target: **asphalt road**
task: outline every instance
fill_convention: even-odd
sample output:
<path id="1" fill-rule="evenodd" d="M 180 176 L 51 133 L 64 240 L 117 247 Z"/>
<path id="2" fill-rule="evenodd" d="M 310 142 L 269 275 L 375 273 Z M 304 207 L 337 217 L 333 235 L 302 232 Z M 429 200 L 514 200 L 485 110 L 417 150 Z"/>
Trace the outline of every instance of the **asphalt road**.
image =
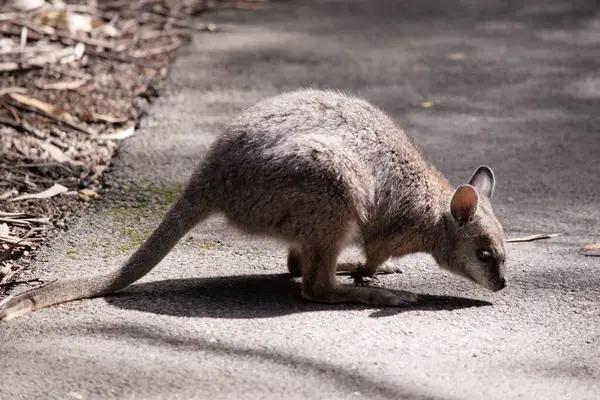
<path id="1" fill-rule="evenodd" d="M 36 312 L 0 325 L 0 399 L 70 398 L 183 399 L 283 398 L 598 399 L 600 386 L 600 259 L 580 255 L 580 245 L 600 240 L 600 140 L 600 8 L 594 0 L 532 1 L 312 1 L 279 2 L 262 12 L 224 11 L 215 16 L 224 32 L 198 35 L 190 46 L 180 52 L 164 95 L 157 101 L 136 135 L 124 142 L 107 180 L 112 189 L 97 212 L 90 212 L 39 256 L 33 271 L 45 277 L 84 275 L 114 267 L 132 251 L 137 237 L 156 226 L 161 213 L 144 210 L 143 200 L 182 184 L 229 117 L 262 97 L 306 86 L 329 87 L 364 96 L 388 112 L 419 142 L 428 156 L 454 184 L 464 183 L 479 164 L 489 164 L 498 175 L 494 206 L 509 235 L 562 232 L 559 238 L 509 245 L 509 288 L 493 294 L 439 270 L 429 256 L 414 256 L 398 261 L 405 273 L 381 278 L 384 286 L 446 297 L 406 310 L 317 305 L 299 301 L 299 284 L 285 276 L 285 251 L 274 243 L 244 238 L 215 219 L 200 226 L 144 280 L 112 297 L 77 302 Z M 154 184 L 145 194 L 132 188 Z"/>

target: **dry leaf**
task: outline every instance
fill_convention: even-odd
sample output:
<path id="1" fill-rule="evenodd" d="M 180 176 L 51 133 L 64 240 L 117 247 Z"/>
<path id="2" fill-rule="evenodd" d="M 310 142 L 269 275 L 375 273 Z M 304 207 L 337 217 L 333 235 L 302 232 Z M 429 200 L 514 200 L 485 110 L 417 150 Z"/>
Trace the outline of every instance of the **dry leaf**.
<path id="1" fill-rule="evenodd" d="M 96 192 L 90 189 L 80 189 L 78 193 L 78 199 L 81 201 L 88 202 L 91 198 L 95 198 L 100 197 Z"/>
<path id="2" fill-rule="evenodd" d="M 587 244 L 583 246 L 581 250 L 581 254 L 586 255 L 584 256 L 600 257 L 600 243 L 590 243 L 592 244 Z"/>
<path id="3" fill-rule="evenodd" d="M 30 199 L 40 199 L 49 198 L 68 191 L 66 187 L 57 183 L 55 183 L 52 187 L 42 192 L 33 194 L 25 194 L 21 195 L 9 200 L 10 201 L 16 201 Z"/>
<path id="4" fill-rule="evenodd" d="M 27 89 L 26 88 L 13 86 L 14 87 L 9 87 L 1 89 L 0 90 L 0 96 L 11 93 L 26 93 L 27 91 Z"/>
<path id="5" fill-rule="evenodd" d="M 79 80 L 67 81 L 62 81 L 50 83 L 46 83 L 36 82 L 36 86 L 41 89 L 48 90 L 72 90 L 77 89 L 87 83 L 88 79 L 77 79 Z"/>
<path id="6" fill-rule="evenodd" d="M 521 237 L 507 239 L 507 242 L 525 242 L 539 240 L 553 238 L 560 236 L 563 233 L 554 233 L 550 234 L 537 234 Z"/>
<path id="7" fill-rule="evenodd" d="M 122 34 L 121 33 L 115 26 L 110 24 L 106 24 L 98 28 L 97 32 L 105 36 L 112 37 L 118 37 Z"/>
<path id="8" fill-rule="evenodd" d="M 77 14 L 73 13 L 69 13 L 68 16 L 68 24 L 67 22 L 69 32 L 73 33 L 81 31 L 86 33 L 91 32 L 94 26 L 94 21 L 90 15 Z"/>
<path id="9" fill-rule="evenodd" d="M 73 13 L 66 10 L 62 10 L 58 11 L 51 11 L 38 15 L 35 19 L 35 21 L 38 25 L 50 27 L 58 29 L 67 29 L 70 33 L 83 32 L 89 33 L 96 27 L 102 24 L 100 20 L 89 15 Z"/>
<path id="10" fill-rule="evenodd" d="M 466 57 L 465 53 L 461 52 L 451 52 L 447 54 L 447 58 L 451 60 L 462 60 L 466 58 Z"/>
<path id="11" fill-rule="evenodd" d="M 6 223 L 2 223 L 1 225 L 0 223 L 0 236 L 9 236 L 9 232 L 10 233 L 8 225 Z"/>
<path id="12" fill-rule="evenodd" d="M 98 193 L 90 189 L 83 189 L 79 190 L 79 194 L 80 193 L 90 197 L 99 197 Z"/>
<path id="13" fill-rule="evenodd" d="M 66 155 L 63 151 L 56 146 L 52 144 L 48 143 L 43 143 L 39 146 L 48 152 L 51 158 L 60 163 L 66 163 L 71 161 L 70 157 Z"/>
<path id="14" fill-rule="evenodd" d="M 45 2 L 44 0 L 13 0 L 12 3 L 14 7 L 22 11 L 30 11 L 39 8 L 43 6 Z"/>
<path id="15" fill-rule="evenodd" d="M 18 194 L 18 192 L 16 189 L 12 189 L 0 195 L 0 200 L 5 200 L 13 196 Z"/>
<path id="16" fill-rule="evenodd" d="M 18 94 L 19 93 L 10 93 L 10 97 L 22 104 L 33 107 L 46 113 L 52 115 L 59 116 L 63 113 L 61 109 L 55 106 L 37 99 L 30 97 Z"/>
<path id="17" fill-rule="evenodd" d="M 133 135 L 135 130 L 135 126 L 130 127 L 118 132 L 107 134 L 103 134 L 98 136 L 97 139 L 102 140 L 120 140 L 124 139 Z"/>
<path id="18" fill-rule="evenodd" d="M 1 62 L 0 65 L 0 72 L 8 71 L 12 71 L 17 70 L 21 68 L 20 64 L 15 62 Z"/>

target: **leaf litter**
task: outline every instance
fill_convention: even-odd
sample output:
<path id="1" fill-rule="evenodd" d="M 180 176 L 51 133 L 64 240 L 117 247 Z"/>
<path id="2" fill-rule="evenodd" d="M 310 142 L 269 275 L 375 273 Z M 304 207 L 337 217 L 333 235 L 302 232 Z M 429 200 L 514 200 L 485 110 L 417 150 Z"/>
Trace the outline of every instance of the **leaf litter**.
<path id="1" fill-rule="evenodd" d="M 221 8 L 260 9 L 268 6 L 268 0 L 225 1 L 221 0 L 109 0 L 101 2 L 90 0 L 13 0 L 0 9 L 0 297 L 16 284 L 38 282 L 36 277 L 22 277 L 40 245 L 47 243 L 56 231 L 66 229 L 71 217 L 82 210 L 91 200 L 102 196 L 102 176 L 115 152 L 120 141 L 134 135 L 137 122 L 146 112 L 151 102 L 159 93 L 177 49 L 186 43 L 198 32 L 218 32 L 216 25 L 198 21 L 209 11 Z"/>

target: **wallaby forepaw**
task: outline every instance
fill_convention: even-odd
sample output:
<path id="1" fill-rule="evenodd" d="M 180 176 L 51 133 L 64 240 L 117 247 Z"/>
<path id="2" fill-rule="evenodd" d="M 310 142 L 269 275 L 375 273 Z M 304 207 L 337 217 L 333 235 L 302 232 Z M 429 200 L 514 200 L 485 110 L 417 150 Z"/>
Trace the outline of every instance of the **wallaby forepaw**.
<path id="1" fill-rule="evenodd" d="M 350 274 L 350 276 L 353 280 L 355 284 L 356 285 L 365 286 L 369 286 L 375 282 L 379 282 L 379 278 L 378 277 L 374 275 L 369 277 L 364 275 L 360 272 L 360 269 L 356 269 L 358 270 Z"/>

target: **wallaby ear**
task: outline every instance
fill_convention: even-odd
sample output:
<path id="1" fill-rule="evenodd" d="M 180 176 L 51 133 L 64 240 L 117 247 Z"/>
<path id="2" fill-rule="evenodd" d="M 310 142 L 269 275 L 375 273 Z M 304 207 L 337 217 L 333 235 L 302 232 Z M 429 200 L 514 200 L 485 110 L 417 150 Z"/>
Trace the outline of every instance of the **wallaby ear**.
<path id="1" fill-rule="evenodd" d="M 469 184 L 463 184 L 457 188 L 452 197 L 450 205 L 451 213 L 455 220 L 462 224 L 468 221 L 470 217 L 474 215 L 478 205 L 479 200 L 479 196 L 476 189 Z"/>
<path id="2" fill-rule="evenodd" d="M 476 188 L 479 193 L 491 200 L 494 190 L 495 186 L 495 178 L 493 172 L 489 167 L 485 166 L 480 166 L 473 175 L 470 180 L 469 184 Z"/>

